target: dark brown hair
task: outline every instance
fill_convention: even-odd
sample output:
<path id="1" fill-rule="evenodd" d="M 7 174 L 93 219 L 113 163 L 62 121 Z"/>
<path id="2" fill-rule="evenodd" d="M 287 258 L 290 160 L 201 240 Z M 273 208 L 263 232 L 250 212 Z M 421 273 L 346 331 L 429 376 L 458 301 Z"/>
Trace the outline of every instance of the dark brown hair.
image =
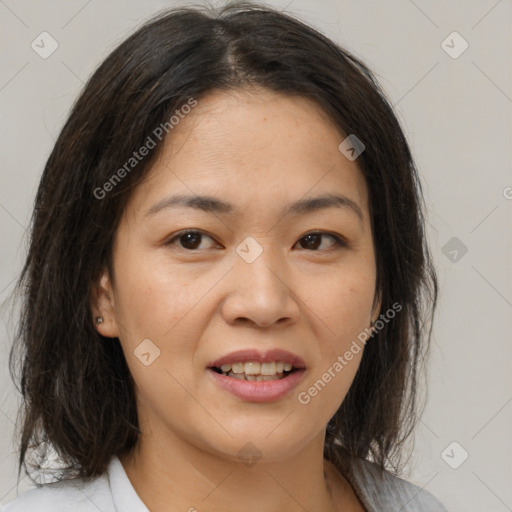
<path id="1" fill-rule="evenodd" d="M 133 382 L 118 339 L 103 338 L 94 328 L 90 301 L 96 280 L 103 269 L 112 270 L 112 239 L 130 195 L 148 172 L 162 146 L 162 142 L 103 197 L 95 194 L 163 122 L 192 98 L 198 100 L 216 89 L 233 90 L 248 86 L 312 99 L 323 109 L 344 134 L 354 134 L 367 146 L 357 161 L 367 183 L 377 263 L 377 293 L 381 298 L 381 313 L 399 302 L 403 309 L 377 333 L 367 345 L 355 379 L 343 403 L 326 428 L 324 456 L 338 466 L 351 457 L 367 458 L 398 472 L 403 446 L 415 423 L 418 406 L 417 392 L 422 360 L 427 355 L 437 294 L 437 282 L 426 242 L 421 189 L 411 153 L 396 116 L 367 65 L 301 21 L 266 6 L 239 1 L 216 10 L 210 6 L 179 8 L 161 13 L 141 27 L 112 52 L 91 76 L 74 106 L 45 165 L 35 201 L 28 255 L 15 291 L 22 298 L 21 315 L 10 357 L 11 376 L 20 384 L 22 398 L 18 479 L 23 465 L 43 465 L 49 448 L 56 452 L 64 464 L 56 478 L 92 477 L 103 473 L 111 457 L 131 450 L 138 441 L 139 431 Z"/>

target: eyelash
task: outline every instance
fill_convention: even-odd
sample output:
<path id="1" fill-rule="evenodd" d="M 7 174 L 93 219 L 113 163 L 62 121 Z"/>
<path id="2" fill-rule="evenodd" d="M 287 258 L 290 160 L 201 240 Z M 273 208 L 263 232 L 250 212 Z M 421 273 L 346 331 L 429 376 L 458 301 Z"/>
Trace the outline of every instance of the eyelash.
<path id="1" fill-rule="evenodd" d="M 314 235 L 327 236 L 333 239 L 335 243 L 334 247 L 338 249 L 348 247 L 348 243 L 341 237 L 332 233 L 328 232 L 320 231 L 315 231 L 304 234 L 302 237 L 300 237 L 299 241 L 305 238 L 310 235 Z M 185 230 L 175 234 L 174 236 L 165 243 L 166 246 L 177 245 L 173 242 L 177 240 L 183 236 L 189 234 L 198 234 L 198 235 L 210 238 L 214 240 L 211 236 L 199 230 Z M 322 250 L 313 250 L 303 249 L 309 252 L 327 252 L 333 250 L 332 246 L 331 248 Z M 182 247 L 177 246 L 180 249 L 189 252 L 199 252 L 201 249 L 189 249 Z"/>

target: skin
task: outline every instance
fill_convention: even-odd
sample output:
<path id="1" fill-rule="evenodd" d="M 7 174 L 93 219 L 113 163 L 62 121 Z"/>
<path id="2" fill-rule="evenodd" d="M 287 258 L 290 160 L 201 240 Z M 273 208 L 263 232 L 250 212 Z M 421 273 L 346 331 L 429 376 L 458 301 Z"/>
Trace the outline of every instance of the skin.
<path id="1" fill-rule="evenodd" d="M 347 480 L 323 456 L 325 426 L 344 400 L 364 352 L 360 351 L 306 406 L 299 402 L 296 395 L 312 386 L 380 312 L 374 307 L 376 266 L 365 180 L 355 161 L 350 161 L 337 149 L 344 136 L 315 103 L 306 99 L 288 97 L 260 89 L 245 89 L 234 92 L 216 91 L 199 100 L 197 105 L 172 131 L 146 180 L 134 191 L 116 233 L 113 252 L 114 275 L 102 274 L 92 311 L 105 320 L 96 327 L 102 335 L 119 338 L 136 387 L 139 422 L 143 434 L 133 453 L 119 457 L 137 493 L 152 512 L 244 510 L 248 512 L 364 510 Z M 303 357 L 307 369 L 300 386 L 280 400 L 266 404 L 244 401 L 219 388 L 206 370 L 208 363 L 235 350 L 282 348 Z M 163 199 L 175 193 L 209 195 L 234 204 L 235 213 L 215 213 L 184 207 L 166 208 L 150 216 L 145 213 Z M 282 215 L 282 207 L 292 202 L 333 192 L 350 198 L 361 210 L 361 219 L 352 209 L 332 207 L 300 215 Z M 234 249 L 249 235 L 264 249 L 255 262 L 247 263 Z M 146 367 L 133 351 L 147 338 L 160 350 L 160 355 Z M 236 454 L 249 442 L 256 446 L 262 457 L 249 467 Z M 175 235 L 186 228 L 205 232 L 193 243 Z M 305 234 L 318 231 L 327 232 L 308 246 Z M 330 232 L 346 239 L 348 246 L 337 246 Z"/>

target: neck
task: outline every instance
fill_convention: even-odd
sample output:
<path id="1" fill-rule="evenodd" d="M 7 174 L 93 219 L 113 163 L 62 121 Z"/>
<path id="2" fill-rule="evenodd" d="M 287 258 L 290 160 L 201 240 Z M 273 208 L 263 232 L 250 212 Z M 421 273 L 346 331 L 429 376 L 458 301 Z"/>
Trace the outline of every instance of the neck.
<path id="1" fill-rule="evenodd" d="M 242 461 L 220 456 L 179 439 L 167 439 L 165 444 L 155 442 L 163 437 L 143 434 L 133 452 L 119 457 L 135 491 L 151 512 L 192 512 L 206 510 L 213 512 L 238 509 L 248 512 L 297 512 L 307 510 L 330 512 L 341 510 L 344 502 L 349 503 L 351 498 L 348 484 L 332 465 L 323 459 L 324 435 L 318 435 L 299 452 L 284 460 L 270 460 L 263 456 L 258 460 L 247 458 Z"/>

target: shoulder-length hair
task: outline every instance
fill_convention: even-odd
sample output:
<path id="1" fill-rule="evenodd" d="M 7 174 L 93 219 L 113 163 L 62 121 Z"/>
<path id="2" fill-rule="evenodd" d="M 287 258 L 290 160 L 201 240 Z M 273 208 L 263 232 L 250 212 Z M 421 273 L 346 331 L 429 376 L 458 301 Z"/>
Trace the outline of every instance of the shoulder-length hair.
<path id="1" fill-rule="evenodd" d="M 11 374 L 24 398 L 20 412 L 18 478 L 32 456 L 40 469 L 51 447 L 65 465 L 56 479 L 96 476 L 104 472 L 111 457 L 130 451 L 140 437 L 133 382 L 118 339 L 103 338 L 93 327 L 91 295 L 102 269 L 112 270 L 112 239 L 130 195 L 149 171 L 166 137 L 154 137 L 155 128 L 167 126 L 170 138 L 169 118 L 186 104 L 216 90 L 233 90 L 248 86 L 262 87 L 289 96 L 294 95 L 314 100 L 344 134 L 354 134 L 366 145 L 357 162 L 368 187 L 377 269 L 376 293 L 380 296 L 382 313 L 399 304 L 403 307 L 392 321 L 387 321 L 367 345 L 350 391 L 326 428 L 324 456 L 338 467 L 349 458 L 366 458 L 398 471 L 404 444 L 414 426 L 419 403 L 417 390 L 421 364 L 428 352 L 438 284 L 426 241 L 421 188 L 411 153 L 393 110 L 367 65 L 306 24 L 275 9 L 249 2 L 239 2 L 216 9 L 209 7 L 177 8 L 160 13 L 122 42 L 93 73 L 73 107 L 47 161 L 35 199 L 28 255 L 15 290 L 22 297 L 20 318 L 9 361 Z M 119 170 L 151 136 L 157 147 L 124 174 Z M 112 183 L 114 173 L 123 178 Z"/>

